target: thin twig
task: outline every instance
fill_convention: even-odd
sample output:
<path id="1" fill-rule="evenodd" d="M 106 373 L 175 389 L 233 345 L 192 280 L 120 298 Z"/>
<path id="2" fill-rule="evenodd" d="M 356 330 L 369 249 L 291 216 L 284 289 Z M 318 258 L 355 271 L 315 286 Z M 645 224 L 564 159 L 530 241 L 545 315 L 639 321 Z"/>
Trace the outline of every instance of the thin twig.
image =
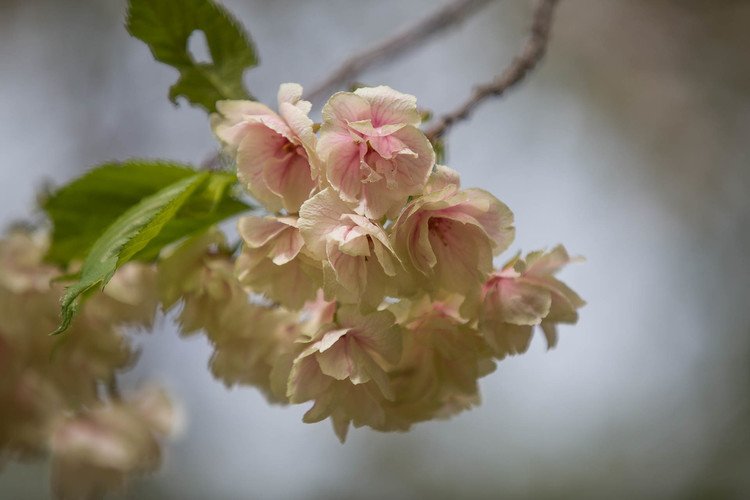
<path id="1" fill-rule="evenodd" d="M 353 55 L 346 60 L 339 68 L 307 94 L 307 98 L 311 101 L 317 101 L 325 97 L 330 92 L 344 87 L 349 84 L 366 69 L 385 61 L 390 62 L 416 48 L 437 34 L 460 23 L 468 17 L 494 0 L 455 0 L 411 26 L 374 46 Z"/>
<path id="2" fill-rule="evenodd" d="M 117 402 L 121 401 L 121 394 L 117 378 L 114 373 L 107 381 L 106 386 L 106 390 L 107 394 L 111 400 Z"/>
<path id="3" fill-rule="evenodd" d="M 532 25 L 528 36 L 520 52 L 503 72 L 490 82 L 476 87 L 470 97 L 456 109 L 440 117 L 436 123 L 425 132 L 428 138 L 432 141 L 439 139 L 456 123 L 466 119 L 479 104 L 489 97 L 499 97 L 508 89 L 521 81 L 535 67 L 545 54 L 550 34 L 553 17 L 553 12 L 558 0 L 538 0 L 534 11 Z"/>

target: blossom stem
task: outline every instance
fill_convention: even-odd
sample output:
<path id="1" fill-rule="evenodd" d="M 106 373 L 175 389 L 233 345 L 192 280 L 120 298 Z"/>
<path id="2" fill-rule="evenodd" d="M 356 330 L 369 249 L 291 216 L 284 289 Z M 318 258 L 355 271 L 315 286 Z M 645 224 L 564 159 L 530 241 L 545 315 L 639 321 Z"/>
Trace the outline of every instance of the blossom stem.
<path id="1" fill-rule="evenodd" d="M 455 26 L 494 0 L 455 0 L 411 26 L 371 47 L 352 55 L 347 59 L 323 81 L 313 87 L 312 91 L 308 93 L 306 98 L 311 101 L 321 100 L 334 90 L 342 88 L 349 84 L 360 74 L 367 69 L 384 62 L 392 62 L 395 58 L 403 56 L 410 51 L 424 44 L 427 40 L 448 29 Z"/>
<path id="2" fill-rule="evenodd" d="M 500 97 L 507 90 L 522 81 L 527 74 L 534 69 L 545 54 L 550 35 L 554 9 L 559 0 L 538 0 L 534 12 L 530 32 L 520 52 L 503 72 L 491 81 L 476 87 L 468 99 L 454 110 L 440 117 L 436 123 L 425 132 L 428 138 L 433 142 L 444 136 L 453 125 L 468 118 L 478 105 L 490 97 Z"/>
<path id="3" fill-rule="evenodd" d="M 108 397 L 113 401 L 117 402 L 121 401 L 121 393 L 118 382 L 117 377 L 114 373 L 107 382 L 106 389 Z"/>

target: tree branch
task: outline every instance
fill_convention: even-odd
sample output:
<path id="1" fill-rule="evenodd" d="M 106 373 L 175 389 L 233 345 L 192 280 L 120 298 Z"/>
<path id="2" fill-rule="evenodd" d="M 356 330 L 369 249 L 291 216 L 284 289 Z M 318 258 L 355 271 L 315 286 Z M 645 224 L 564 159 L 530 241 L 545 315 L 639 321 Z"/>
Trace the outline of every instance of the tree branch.
<path id="1" fill-rule="evenodd" d="M 112 374 L 110 378 L 107 380 L 106 387 L 106 391 L 111 401 L 117 402 L 121 401 L 121 394 L 116 374 Z"/>
<path id="2" fill-rule="evenodd" d="M 487 98 L 500 96 L 507 90 L 521 81 L 530 71 L 534 69 L 545 54 L 549 39 L 553 16 L 553 12 L 558 0 L 538 0 L 534 11 L 532 24 L 530 32 L 520 52 L 503 72 L 490 82 L 476 87 L 470 97 L 456 109 L 440 117 L 436 123 L 425 132 L 428 138 L 432 141 L 439 139 L 446 134 L 454 124 L 468 118 L 475 108 Z"/>
<path id="3" fill-rule="evenodd" d="M 307 100 L 314 101 L 322 99 L 329 93 L 350 84 L 354 79 L 366 69 L 386 61 L 390 62 L 396 58 L 404 55 L 409 51 L 418 47 L 432 37 L 447 29 L 455 26 L 494 0 L 455 0 L 413 25 L 372 47 L 351 56 L 336 70 L 327 78 L 316 86 L 307 95 Z"/>

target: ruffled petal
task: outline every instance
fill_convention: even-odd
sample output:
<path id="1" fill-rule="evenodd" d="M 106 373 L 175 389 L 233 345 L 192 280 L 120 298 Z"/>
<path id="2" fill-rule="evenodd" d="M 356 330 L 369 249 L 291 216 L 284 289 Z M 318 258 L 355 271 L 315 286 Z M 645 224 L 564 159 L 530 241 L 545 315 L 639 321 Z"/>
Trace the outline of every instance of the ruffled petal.
<path id="1" fill-rule="evenodd" d="M 416 97 L 412 95 L 401 93 L 387 86 L 376 86 L 378 87 L 360 88 L 355 90 L 354 94 L 363 97 L 369 103 L 372 122 L 375 127 L 379 127 L 386 124 L 394 124 L 405 123 L 410 125 L 417 126 L 421 123 L 421 117 L 416 106 Z"/>

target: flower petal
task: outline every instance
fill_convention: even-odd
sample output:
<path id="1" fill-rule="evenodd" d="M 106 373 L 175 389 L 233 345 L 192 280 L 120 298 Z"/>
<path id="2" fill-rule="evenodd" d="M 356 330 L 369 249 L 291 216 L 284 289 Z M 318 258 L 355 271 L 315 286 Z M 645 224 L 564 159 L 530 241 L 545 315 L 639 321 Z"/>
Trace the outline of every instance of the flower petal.
<path id="1" fill-rule="evenodd" d="M 421 117 L 416 106 L 416 97 L 412 95 L 401 93 L 387 86 L 378 86 L 376 87 L 366 87 L 355 90 L 354 94 L 362 97 L 367 100 L 371 108 L 371 115 L 373 124 L 376 128 L 386 124 L 406 123 L 410 125 L 417 126 L 421 123 Z"/>

